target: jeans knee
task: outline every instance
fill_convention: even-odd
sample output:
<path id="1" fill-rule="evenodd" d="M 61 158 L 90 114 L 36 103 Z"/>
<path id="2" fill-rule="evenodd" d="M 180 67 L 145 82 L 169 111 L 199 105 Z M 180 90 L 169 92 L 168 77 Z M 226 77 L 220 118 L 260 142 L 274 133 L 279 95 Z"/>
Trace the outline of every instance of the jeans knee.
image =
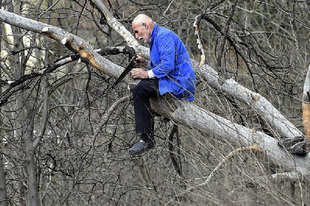
<path id="1" fill-rule="evenodd" d="M 144 90 L 142 86 L 138 84 L 133 90 L 132 93 L 133 91 L 133 97 L 135 98 L 136 97 L 140 97 L 144 94 Z"/>

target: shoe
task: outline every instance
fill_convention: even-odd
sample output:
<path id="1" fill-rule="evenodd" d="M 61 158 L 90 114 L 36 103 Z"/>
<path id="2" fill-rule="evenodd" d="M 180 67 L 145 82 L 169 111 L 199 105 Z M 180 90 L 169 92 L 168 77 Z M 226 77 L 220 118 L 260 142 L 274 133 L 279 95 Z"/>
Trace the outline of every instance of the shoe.
<path id="1" fill-rule="evenodd" d="M 290 150 L 291 153 L 299 156 L 305 156 L 308 152 L 306 148 L 306 143 L 304 142 L 300 142 L 296 144 L 291 147 Z"/>
<path id="2" fill-rule="evenodd" d="M 147 143 L 144 140 L 140 139 L 135 145 L 128 150 L 129 154 L 132 155 L 138 155 L 154 147 L 154 143 L 152 141 Z"/>
<path id="3" fill-rule="evenodd" d="M 293 138 L 285 138 L 278 142 L 278 144 L 280 147 L 289 148 L 298 143 L 304 141 L 304 137 L 302 136 L 297 136 Z"/>
<path id="4" fill-rule="evenodd" d="M 285 148 L 292 154 L 298 155 L 299 156 L 303 156 L 307 154 L 308 152 L 307 148 L 306 147 L 307 145 L 305 141 L 303 136 L 296 136 L 298 137 L 291 138 L 287 138 L 282 140 L 278 142 L 278 145 L 283 148 Z"/>

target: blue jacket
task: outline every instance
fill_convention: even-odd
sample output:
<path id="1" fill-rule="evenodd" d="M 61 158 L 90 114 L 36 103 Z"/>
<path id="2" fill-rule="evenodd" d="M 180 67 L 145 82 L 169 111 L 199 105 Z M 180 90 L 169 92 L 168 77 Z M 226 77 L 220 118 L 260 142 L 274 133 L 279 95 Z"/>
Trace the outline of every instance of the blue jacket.
<path id="1" fill-rule="evenodd" d="M 194 100 L 196 81 L 195 73 L 194 73 L 190 59 L 184 44 L 176 34 L 169 30 L 156 24 L 155 25 L 151 35 L 151 40 L 149 44 L 150 49 L 150 53 L 151 67 L 154 74 L 159 80 L 159 90 L 161 95 L 162 95 L 168 92 L 172 93 L 176 98 L 180 99 L 184 99 L 190 101 Z"/>

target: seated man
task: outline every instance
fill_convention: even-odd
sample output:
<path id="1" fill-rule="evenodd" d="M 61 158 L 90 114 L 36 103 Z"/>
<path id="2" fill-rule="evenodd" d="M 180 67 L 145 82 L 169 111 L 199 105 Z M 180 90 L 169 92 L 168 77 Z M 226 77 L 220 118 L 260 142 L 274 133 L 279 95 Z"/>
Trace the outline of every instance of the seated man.
<path id="1" fill-rule="evenodd" d="M 140 68 L 136 68 L 131 71 L 132 78 L 137 79 L 142 79 L 140 83 L 133 89 L 133 94 L 135 117 L 136 131 L 140 136 L 139 141 L 131 148 L 127 151 L 132 155 L 140 154 L 153 147 L 154 145 L 152 114 L 150 106 L 149 98 L 170 93 L 178 99 L 192 101 L 194 100 L 195 89 L 196 83 L 196 79 L 188 53 L 184 45 L 178 36 L 171 31 L 157 24 L 149 17 L 143 14 L 139 14 L 132 22 L 132 28 L 135 34 L 135 38 L 144 41 L 145 43 L 149 43 L 150 53 L 150 62 L 139 56 L 135 59 L 138 65 L 143 67 L 147 67 L 151 70 L 145 71 Z"/>

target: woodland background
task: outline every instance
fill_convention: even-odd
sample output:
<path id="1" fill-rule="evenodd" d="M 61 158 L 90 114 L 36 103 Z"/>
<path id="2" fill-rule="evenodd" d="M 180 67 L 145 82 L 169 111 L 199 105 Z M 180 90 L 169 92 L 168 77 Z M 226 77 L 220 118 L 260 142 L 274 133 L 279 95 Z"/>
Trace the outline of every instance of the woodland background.
<path id="1" fill-rule="evenodd" d="M 269 148 L 295 165 L 295 160 L 309 168 L 309 157 L 295 157 L 282 149 L 267 145 L 263 149 L 232 142 L 223 135 L 216 135 L 212 132 L 198 130 L 195 126 L 160 116 L 155 117 L 155 127 L 156 147 L 141 157 L 130 157 L 126 151 L 137 139 L 134 130 L 134 117 L 130 93 L 125 82 L 119 84 L 116 89 L 110 89 L 117 75 L 100 71 L 88 57 L 81 57 L 75 48 L 61 42 L 43 32 L 36 32 L 36 23 L 26 29 L 21 23 L 12 18 L 1 22 L 0 101 L 0 205 L 216 205 L 310 205 L 309 178 L 296 167 L 288 171 L 283 162 L 270 161 L 272 155 L 265 148 Z M 79 37 L 86 42 L 107 61 L 106 67 L 119 72 L 128 62 L 128 54 L 121 49 L 129 44 L 119 32 L 125 29 L 111 26 L 98 2 L 102 3 L 111 15 L 130 32 L 132 19 L 141 12 L 152 17 L 157 23 L 170 29 L 181 37 L 193 61 L 201 61 L 201 52 L 197 45 L 193 23 L 199 19 L 199 34 L 206 59 L 205 63 L 218 72 L 221 84 L 230 79 L 265 98 L 291 123 L 303 134 L 306 129 L 303 124 L 303 91 L 309 63 L 310 4 L 306 1 L 256 0 L 247 1 L 229 0 L 160 0 L 150 1 L 144 0 L 86 1 L 45 0 L 38 1 L 1 0 L 2 10 L 56 27 Z M 212 86 L 197 73 L 197 95 L 193 105 L 254 131 L 258 131 L 271 137 L 276 141 L 282 138 L 281 129 L 276 129 L 261 114 L 248 104 L 242 101 L 232 94 Z M 205 121 L 206 128 L 212 121 Z M 194 117 L 200 119 L 199 114 Z"/>

